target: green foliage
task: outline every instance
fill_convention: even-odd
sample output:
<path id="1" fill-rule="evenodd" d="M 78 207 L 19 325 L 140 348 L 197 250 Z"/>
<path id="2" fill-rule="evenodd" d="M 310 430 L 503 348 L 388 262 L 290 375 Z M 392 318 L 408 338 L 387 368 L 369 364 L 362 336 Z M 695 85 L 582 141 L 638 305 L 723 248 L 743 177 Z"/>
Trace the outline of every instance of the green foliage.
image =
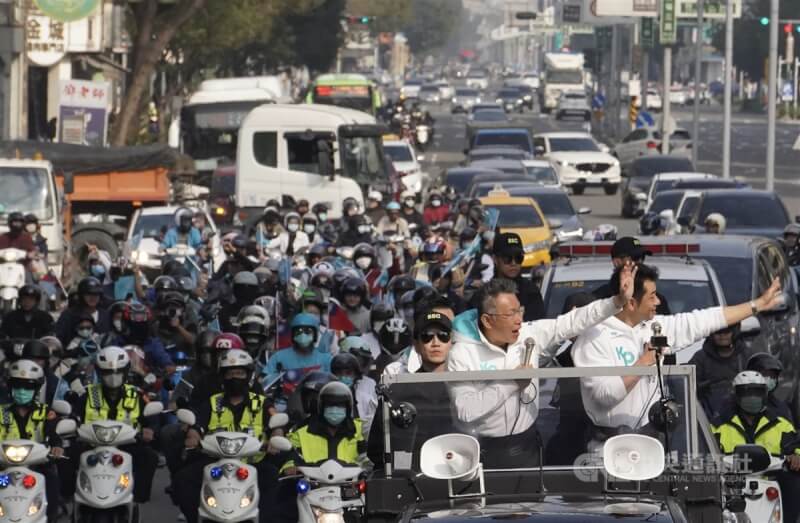
<path id="1" fill-rule="evenodd" d="M 414 54 L 425 54 L 442 48 L 448 41 L 454 30 L 461 26 L 462 5 L 460 0 L 412 0 L 413 15 L 411 21 L 404 27 L 403 31 L 408 39 L 411 50 Z"/>

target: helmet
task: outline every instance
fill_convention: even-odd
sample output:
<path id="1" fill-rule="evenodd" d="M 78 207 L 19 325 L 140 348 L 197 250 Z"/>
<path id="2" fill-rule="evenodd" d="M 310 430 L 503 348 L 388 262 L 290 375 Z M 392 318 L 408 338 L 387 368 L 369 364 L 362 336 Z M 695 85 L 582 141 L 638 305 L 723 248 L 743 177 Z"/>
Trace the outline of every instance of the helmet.
<path id="1" fill-rule="evenodd" d="M 765 393 L 767 386 L 765 378 L 758 372 L 751 370 L 746 370 L 739 373 L 734 377 L 733 385 L 738 394 L 741 389 L 748 388 L 763 388 Z"/>
<path id="2" fill-rule="evenodd" d="M 301 218 L 300 214 L 294 211 L 291 211 L 286 214 L 284 218 L 284 226 L 288 226 L 289 221 L 293 219 L 297 220 L 298 224 L 301 220 Z"/>
<path id="3" fill-rule="evenodd" d="M 180 227 L 182 222 L 186 222 L 184 221 L 189 219 L 190 223 L 193 216 L 193 212 L 189 209 L 185 207 L 181 207 L 175 211 L 174 216 L 174 222 L 176 227 Z"/>
<path id="4" fill-rule="evenodd" d="M 239 325 L 238 333 L 241 338 L 248 339 L 252 336 L 257 336 L 260 338 L 259 343 L 268 337 L 268 327 L 264 322 L 252 321 L 245 321 Z M 253 317 L 252 320 L 256 320 Z"/>
<path id="5" fill-rule="evenodd" d="M 249 305 L 242 308 L 236 318 L 232 323 L 236 326 L 240 326 L 246 323 L 260 323 L 266 327 L 270 326 L 269 325 L 270 316 L 268 312 L 264 307 L 257 305 Z"/>
<path id="6" fill-rule="evenodd" d="M 123 348 L 115 346 L 109 346 L 100 350 L 96 356 L 96 366 L 100 373 L 109 372 L 126 372 L 130 364 L 130 358 L 128 354 Z"/>
<path id="7" fill-rule="evenodd" d="M 705 217 L 704 225 L 710 222 L 715 223 L 718 227 L 720 233 L 724 232 L 726 228 L 726 219 L 722 214 L 718 213 L 711 213 Z"/>
<path id="8" fill-rule="evenodd" d="M 389 305 L 383 302 L 378 302 L 373 305 L 370 312 L 370 323 L 383 322 L 387 321 L 394 316 L 394 309 Z"/>
<path id="9" fill-rule="evenodd" d="M 317 203 L 312 206 L 311 210 L 314 214 L 318 215 L 321 213 L 327 213 L 328 211 L 328 207 L 326 204 L 322 203 Z"/>
<path id="10" fill-rule="evenodd" d="M 337 376 L 344 371 L 351 371 L 357 375 L 361 375 L 361 367 L 358 359 L 352 354 L 348 352 L 341 352 L 333 357 L 330 363 L 331 372 Z"/>
<path id="11" fill-rule="evenodd" d="M 310 327 L 314 329 L 319 329 L 320 324 L 318 318 L 312 314 L 304 313 L 299 313 L 294 316 L 290 323 L 290 328 L 293 330 L 297 328 L 304 327 Z"/>
<path id="12" fill-rule="evenodd" d="M 415 199 L 417 194 L 413 191 L 407 189 L 401 193 L 401 200 L 411 199 Z"/>
<path id="13" fill-rule="evenodd" d="M 251 372 L 254 367 L 254 359 L 245 350 L 237 349 L 232 349 L 227 351 L 219 357 L 218 363 L 218 367 L 220 371 L 232 368 L 244 368 Z"/>
<path id="14" fill-rule="evenodd" d="M 16 387 L 37 389 L 44 383 L 44 371 L 39 365 L 32 361 L 25 359 L 20 359 L 10 364 L 9 371 L 9 381 L 12 388 Z"/>
<path id="15" fill-rule="evenodd" d="M 368 192 L 367 198 L 375 201 L 379 203 L 383 201 L 383 196 L 381 192 L 374 190 Z"/>
<path id="16" fill-rule="evenodd" d="M 46 344 L 48 347 L 51 355 L 55 356 L 61 354 L 63 350 L 63 345 L 57 337 L 53 336 L 47 336 L 40 338 L 40 341 Z"/>
<path id="17" fill-rule="evenodd" d="M 130 303 L 125 309 L 123 319 L 130 324 L 149 324 L 152 320 L 152 313 L 146 306 L 139 303 Z"/>
<path id="18" fill-rule="evenodd" d="M 314 287 L 308 287 L 303 293 L 301 299 L 301 304 L 303 308 L 307 305 L 316 305 L 319 309 L 323 311 L 327 310 L 327 301 L 321 289 Z"/>
<path id="19" fill-rule="evenodd" d="M 477 231 L 471 227 L 465 227 L 461 232 L 459 236 L 460 242 L 468 242 L 473 241 L 476 235 L 477 235 Z"/>
<path id="20" fill-rule="evenodd" d="M 23 222 L 24 224 L 24 215 L 20 212 L 15 211 L 8 214 L 7 222 L 10 224 L 12 222 Z"/>
<path id="21" fill-rule="evenodd" d="M 392 354 L 397 354 L 407 347 L 411 345 L 412 339 L 412 334 L 408 324 L 403 318 L 395 317 L 388 320 L 381 328 L 378 334 L 379 341 L 382 347 Z"/>
<path id="22" fill-rule="evenodd" d="M 211 352 L 215 347 L 214 343 L 216 339 L 221 333 L 211 330 L 205 330 L 200 332 L 195 339 L 195 351 L 198 355 L 205 352 Z"/>
<path id="23" fill-rule="evenodd" d="M 364 355 L 365 353 L 371 356 L 371 351 L 367 343 L 362 336 L 356 335 L 351 335 L 344 338 L 340 343 L 340 353 L 351 353 L 355 355 Z"/>
<path id="24" fill-rule="evenodd" d="M 171 306 L 176 307 L 183 307 L 186 303 L 186 297 L 178 291 L 167 291 L 158 295 L 156 306 L 157 309 L 162 311 Z"/>
<path id="25" fill-rule="evenodd" d="M 415 281 L 411 276 L 405 275 L 396 276 L 388 283 L 388 289 L 397 297 L 402 296 L 405 292 L 413 290 L 417 287 Z"/>
<path id="26" fill-rule="evenodd" d="M 333 276 L 336 270 L 333 265 L 329 262 L 325 261 L 320 261 L 312 267 L 312 276 L 323 275 L 329 278 Z"/>
<path id="27" fill-rule="evenodd" d="M 263 296 L 258 298 L 253 303 L 263 308 L 267 311 L 269 318 L 275 317 L 279 314 L 280 308 L 280 302 L 273 296 Z"/>
<path id="28" fill-rule="evenodd" d="M 21 357 L 28 360 L 39 359 L 49 359 L 51 355 L 51 349 L 47 344 L 40 340 L 33 339 L 26 342 L 23 347 Z"/>
<path id="29" fill-rule="evenodd" d="M 354 208 L 357 210 L 361 209 L 360 208 L 360 203 L 353 197 L 347 197 L 343 200 L 342 204 L 342 208 L 344 212 L 345 211 L 349 208 Z"/>
<path id="30" fill-rule="evenodd" d="M 326 246 L 320 243 L 316 243 L 310 247 L 308 251 L 308 255 L 316 255 L 322 257 L 324 257 L 326 253 Z"/>
<path id="31" fill-rule="evenodd" d="M 360 278 L 349 277 L 342 283 L 339 295 L 343 296 L 352 294 L 360 296 L 363 301 L 366 297 L 367 293 L 367 288 L 364 280 Z"/>
<path id="32" fill-rule="evenodd" d="M 338 381 L 334 381 L 323 386 L 319 393 L 318 402 L 319 406 L 318 413 L 322 413 L 327 406 L 343 406 L 347 408 L 348 417 L 352 417 L 353 409 L 353 397 L 349 387 Z"/>
<path id="33" fill-rule="evenodd" d="M 217 351 L 226 351 L 239 349 L 240 350 L 244 349 L 245 345 L 241 338 L 237 334 L 231 333 L 221 333 L 214 338 L 213 346 Z"/>
<path id="34" fill-rule="evenodd" d="M 41 297 L 41 291 L 38 286 L 33 285 L 29 284 L 24 284 L 19 290 L 18 296 L 21 298 L 26 296 L 33 297 L 38 301 Z"/>
<path id="35" fill-rule="evenodd" d="M 124 301 L 115 301 L 109 308 L 109 316 L 113 316 L 118 313 L 125 313 L 129 306 L 129 303 Z"/>
<path id="36" fill-rule="evenodd" d="M 355 246 L 353 252 L 352 259 L 356 260 L 361 257 L 370 257 L 374 259 L 376 257 L 376 253 L 375 248 L 371 245 L 367 243 L 360 243 Z"/>
<path id="37" fill-rule="evenodd" d="M 398 213 L 401 209 L 401 206 L 399 202 L 395 201 L 390 201 L 386 206 L 386 210 L 389 211 L 398 211 Z"/>
<path id="38" fill-rule="evenodd" d="M 84 278 L 79 282 L 77 290 L 79 296 L 90 295 L 102 295 L 103 291 L 101 282 L 95 277 L 90 276 Z"/>
<path id="39" fill-rule="evenodd" d="M 748 371 L 772 371 L 783 372 L 783 364 L 774 356 L 765 352 L 760 352 L 752 355 L 747 361 L 746 367 Z M 23 350 L 23 358 L 24 356 L 24 348 Z"/>
<path id="40" fill-rule="evenodd" d="M 248 239 L 244 235 L 238 234 L 232 238 L 231 243 L 232 246 L 237 249 L 243 249 L 247 248 L 248 244 Z"/>
<path id="41" fill-rule="evenodd" d="M 233 283 L 235 285 L 243 285 L 258 286 L 258 279 L 254 273 L 249 271 L 240 271 L 234 276 Z"/>
<path id="42" fill-rule="evenodd" d="M 426 242 L 423 245 L 422 252 L 420 257 L 424 260 L 428 259 L 432 259 L 433 256 L 440 255 L 444 254 L 446 250 L 446 244 L 444 240 L 440 237 L 436 237 Z"/>
<path id="43" fill-rule="evenodd" d="M 659 215 L 653 212 L 647 212 L 640 220 L 640 229 L 643 235 L 654 235 L 659 230 L 661 223 L 661 219 Z"/>
<path id="44" fill-rule="evenodd" d="M 178 285 L 175 279 L 171 276 L 165 275 L 161 275 L 154 280 L 153 287 L 157 292 L 161 291 L 178 290 Z"/>
<path id="45" fill-rule="evenodd" d="M 178 291 L 187 294 L 191 294 L 196 289 L 196 285 L 193 279 L 190 276 L 185 275 L 177 277 Z"/>
<path id="46" fill-rule="evenodd" d="M 800 225 L 799 225 L 795 223 L 791 223 L 787 225 L 786 225 L 783 232 L 783 235 L 793 235 L 800 236 Z"/>
<path id="47" fill-rule="evenodd" d="M 317 401 L 320 390 L 326 385 L 336 380 L 335 376 L 327 372 L 319 371 L 312 371 L 304 376 L 298 384 L 294 392 L 290 397 L 288 401 L 288 409 L 292 416 L 302 419 L 312 414 L 317 412 Z"/>

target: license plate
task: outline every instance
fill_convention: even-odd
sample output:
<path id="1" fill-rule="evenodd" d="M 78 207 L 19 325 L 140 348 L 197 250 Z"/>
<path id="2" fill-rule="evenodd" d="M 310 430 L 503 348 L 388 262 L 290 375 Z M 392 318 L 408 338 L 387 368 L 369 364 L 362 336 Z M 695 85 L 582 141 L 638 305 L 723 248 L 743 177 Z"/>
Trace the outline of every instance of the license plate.
<path id="1" fill-rule="evenodd" d="M 341 496 L 342 500 L 349 500 L 359 498 L 360 494 L 357 487 L 354 485 L 347 485 L 341 487 Z"/>

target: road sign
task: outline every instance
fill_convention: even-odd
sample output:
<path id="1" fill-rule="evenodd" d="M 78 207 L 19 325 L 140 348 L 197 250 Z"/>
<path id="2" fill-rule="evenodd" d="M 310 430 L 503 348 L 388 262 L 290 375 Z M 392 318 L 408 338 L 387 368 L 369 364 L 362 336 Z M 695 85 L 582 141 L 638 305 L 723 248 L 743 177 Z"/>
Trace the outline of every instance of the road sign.
<path id="1" fill-rule="evenodd" d="M 637 128 L 649 127 L 653 127 L 655 124 L 655 120 L 649 112 L 645 111 L 641 111 L 636 119 L 635 124 Z"/>
<path id="2" fill-rule="evenodd" d="M 592 109 L 597 110 L 601 109 L 605 106 L 606 100 L 605 98 L 602 94 L 598 93 L 593 96 L 592 101 Z"/>
<path id="3" fill-rule="evenodd" d="M 641 47 L 645 49 L 650 49 L 654 47 L 655 41 L 655 21 L 651 18 L 643 18 L 641 21 L 641 29 L 640 39 Z"/>
<path id="4" fill-rule="evenodd" d="M 723 0 L 704 0 L 704 18 L 709 19 L 724 19 L 726 16 L 726 2 Z M 677 3 L 677 14 L 678 18 L 697 18 L 697 0 L 679 0 Z M 733 0 L 734 14 L 734 18 L 741 18 L 742 10 L 742 0 Z"/>
<path id="5" fill-rule="evenodd" d="M 661 4 L 660 23 L 660 43 L 663 45 L 668 45 L 676 43 L 677 37 L 677 33 L 676 0 L 662 0 Z"/>
<path id="6" fill-rule="evenodd" d="M 784 102 L 788 101 L 792 101 L 794 97 L 794 90 L 792 82 L 788 81 L 783 84 L 781 91 L 781 97 Z"/>
<path id="7" fill-rule="evenodd" d="M 617 16 L 640 17 L 656 17 L 658 14 L 658 0 L 596 0 L 596 5 L 594 11 L 597 16 Z"/>

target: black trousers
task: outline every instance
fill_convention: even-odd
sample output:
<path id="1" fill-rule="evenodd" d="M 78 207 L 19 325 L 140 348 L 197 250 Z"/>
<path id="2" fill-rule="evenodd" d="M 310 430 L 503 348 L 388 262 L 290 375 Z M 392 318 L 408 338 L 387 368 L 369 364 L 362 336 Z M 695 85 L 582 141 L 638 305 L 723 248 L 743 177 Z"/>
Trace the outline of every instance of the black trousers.
<path id="1" fill-rule="evenodd" d="M 541 439 L 534 423 L 530 428 L 521 433 L 507 436 L 490 438 L 486 437 L 480 438 L 482 463 L 485 469 L 524 468 L 531 468 L 540 466 L 541 446 Z"/>
<path id="2" fill-rule="evenodd" d="M 173 482 L 173 497 L 186 519 L 187 523 L 197 523 L 201 492 L 203 480 L 203 467 L 217 460 L 208 456 L 200 455 L 195 455 L 175 474 Z M 277 499 L 278 481 L 278 469 L 266 459 L 254 465 L 258 474 L 258 486 L 260 498 L 259 507 L 259 521 L 262 523 L 276 521 L 274 511 Z"/>
<path id="3" fill-rule="evenodd" d="M 55 464 L 49 463 L 44 464 L 32 467 L 32 470 L 43 475 L 45 480 L 45 492 L 48 504 L 47 509 L 47 517 L 49 521 L 56 521 L 60 511 L 61 500 L 59 474 Z"/>
<path id="4" fill-rule="evenodd" d="M 781 491 L 781 497 L 783 513 L 783 521 L 789 523 L 796 523 L 800 514 L 800 482 L 800 473 L 786 470 L 777 473 L 775 476 L 779 484 Z"/>

